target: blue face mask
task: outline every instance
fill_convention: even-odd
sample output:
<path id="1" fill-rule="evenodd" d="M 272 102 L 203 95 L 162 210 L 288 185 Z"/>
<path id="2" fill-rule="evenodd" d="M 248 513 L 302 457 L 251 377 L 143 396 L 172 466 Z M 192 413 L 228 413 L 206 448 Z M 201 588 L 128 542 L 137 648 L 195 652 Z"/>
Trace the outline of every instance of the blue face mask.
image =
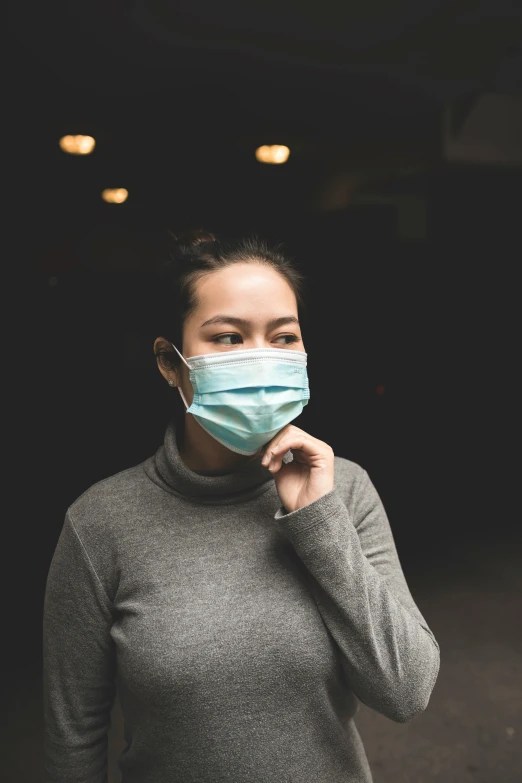
<path id="1" fill-rule="evenodd" d="M 300 351 L 269 348 L 240 350 L 199 355 L 185 359 L 173 344 L 180 357 L 189 369 L 189 376 L 194 392 L 192 403 L 189 407 L 180 388 L 178 388 L 188 413 L 192 414 L 205 431 L 230 450 L 243 455 L 253 455 L 286 425 L 300 415 L 310 396 L 307 372 L 307 353 Z"/>

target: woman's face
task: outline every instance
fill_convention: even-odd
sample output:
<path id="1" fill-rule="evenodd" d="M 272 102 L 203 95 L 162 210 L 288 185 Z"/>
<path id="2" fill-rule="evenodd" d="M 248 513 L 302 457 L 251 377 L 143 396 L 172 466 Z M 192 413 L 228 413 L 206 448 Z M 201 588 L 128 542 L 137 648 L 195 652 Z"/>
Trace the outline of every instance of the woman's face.
<path id="1" fill-rule="evenodd" d="M 185 321 L 183 332 L 183 345 L 177 347 L 186 359 L 202 354 L 234 351 L 256 348 L 272 348 L 305 351 L 298 320 L 297 304 L 294 292 L 283 276 L 270 267 L 255 263 L 236 263 L 202 277 L 196 284 L 197 306 Z M 186 366 L 182 361 L 177 372 L 160 369 L 165 378 L 174 378 L 175 385 L 180 385 L 188 404 L 192 402 L 193 392 Z M 155 350 L 162 346 L 157 344 Z"/>

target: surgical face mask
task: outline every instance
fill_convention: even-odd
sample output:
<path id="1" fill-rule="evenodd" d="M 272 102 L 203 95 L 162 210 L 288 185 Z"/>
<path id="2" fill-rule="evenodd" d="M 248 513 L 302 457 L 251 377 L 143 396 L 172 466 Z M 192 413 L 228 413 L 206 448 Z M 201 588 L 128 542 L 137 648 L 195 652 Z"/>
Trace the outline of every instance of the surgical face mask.
<path id="1" fill-rule="evenodd" d="M 307 354 L 301 351 L 272 348 L 237 350 L 199 355 L 185 359 L 173 344 L 176 351 L 189 370 L 189 376 L 194 392 L 192 403 L 189 408 L 180 386 L 178 389 L 188 413 L 192 414 L 205 431 L 230 450 L 243 455 L 253 455 L 285 426 L 300 415 L 310 396 L 307 372 Z"/>

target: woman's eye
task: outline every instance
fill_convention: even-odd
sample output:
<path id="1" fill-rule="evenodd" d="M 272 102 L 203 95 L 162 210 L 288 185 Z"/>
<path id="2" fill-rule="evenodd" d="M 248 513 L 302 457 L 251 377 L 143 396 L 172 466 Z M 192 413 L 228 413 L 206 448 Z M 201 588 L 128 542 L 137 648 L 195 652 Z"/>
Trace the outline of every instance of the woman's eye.
<path id="1" fill-rule="evenodd" d="M 296 335 L 292 334 L 288 334 L 286 335 L 282 335 L 275 339 L 278 340 L 285 340 L 287 344 L 291 344 L 289 343 L 295 342 L 299 339 Z"/>
<path id="2" fill-rule="evenodd" d="M 242 338 L 240 334 L 235 333 L 231 333 L 217 336 L 211 339 L 215 342 L 227 345 L 232 345 L 242 343 Z M 294 334 L 288 334 L 286 335 L 281 335 L 274 339 L 274 342 L 279 342 L 287 345 L 297 341 L 299 338 Z"/>
<path id="3" fill-rule="evenodd" d="M 238 344 L 236 343 L 243 340 L 240 335 L 236 333 L 230 333 L 232 334 L 220 335 L 212 339 L 216 342 L 220 342 L 223 344 Z M 237 342 L 232 340 L 232 338 L 238 338 Z"/>

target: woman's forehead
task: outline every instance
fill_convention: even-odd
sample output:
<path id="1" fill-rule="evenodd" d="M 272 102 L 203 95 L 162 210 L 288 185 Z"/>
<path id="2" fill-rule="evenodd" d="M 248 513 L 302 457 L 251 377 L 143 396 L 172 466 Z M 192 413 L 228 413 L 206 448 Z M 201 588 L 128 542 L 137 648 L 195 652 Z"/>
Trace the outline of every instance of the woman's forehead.
<path id="1" fill-rule="evenodd" d="M 249 301 L 258 307 L 270 304 L 267 297 L 271 300 L 275 298 L 282 303 L 292 302 L 295 308 L 295 295 L 290 284 L 279 272 L 265 265 L 251 263 L 249 264 L 238 263 L 213 272 L 201 278 L 196 285 L 197 295 L 200 307 L 241 303 L 241 300 Z"/>

